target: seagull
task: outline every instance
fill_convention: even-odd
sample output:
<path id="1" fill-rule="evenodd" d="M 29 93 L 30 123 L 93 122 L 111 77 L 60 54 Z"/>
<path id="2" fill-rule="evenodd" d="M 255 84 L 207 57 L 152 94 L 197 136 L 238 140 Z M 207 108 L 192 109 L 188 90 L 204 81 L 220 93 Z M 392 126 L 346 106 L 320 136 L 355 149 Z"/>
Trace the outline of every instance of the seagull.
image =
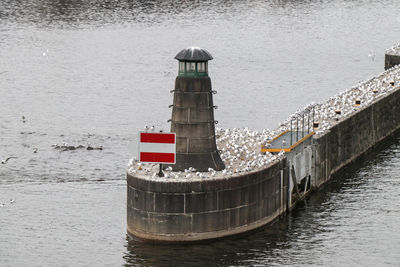
<path id="1" fill-rule="evenodd" d="M 2 208 L 6 205 L 3 203 L 1 204 L 0 205 L 1 209 Z"/>
<path id="2" fill-rule="evenodd" d="M 10 204 L 11 204 L 15 203 L 15 199 L 14 198 L 10 200 Z"/>
<path id="3" fill-rule="evenodd" d="M 16 157 L 8 157 L 8 158 L 4 160 L 4 159 L 1 158 L 1 164 L 6 164 L 8 160 L 12 159 L 13 158 L 18 158 Z"/>
<path id="4" fill-rule="evenodd" d="M 153 124 L 150 128 L 151 131 L 154 131 L 155 127 Z"/>
<path id="5" fill-rule="evenodd" d="M 149 129 L 150 128 L 146 125 L 144 128 L 144 129 L 146 133 Z"/>
<path id="6" fill-rule="evenodd" d="M 368 55 L 369 59 L 370 57 L 373 62 L 375 60 L 375 56 L 377 55 L 375 55 L 373 50 L 370 50 L 370 53 Z"/>
<path id="7" fill-rule="evenodd" d="M 25 116 L 22 116 L 22 122 L 25 123 L 26 121 L 26 120 Z"/>
<path id="8" fill-rule="evenodd" d="M 42 57 L 47 57 L 49 51 L 47 48 L 45 52 L 44 51 L 42 55 L 44 56 Z"/>
<path id="9" fill-rule="evenodd" d="M 38 148 L 34 148 L 33 151 L 33 153 L 37 153 L 38 152 Z"/>

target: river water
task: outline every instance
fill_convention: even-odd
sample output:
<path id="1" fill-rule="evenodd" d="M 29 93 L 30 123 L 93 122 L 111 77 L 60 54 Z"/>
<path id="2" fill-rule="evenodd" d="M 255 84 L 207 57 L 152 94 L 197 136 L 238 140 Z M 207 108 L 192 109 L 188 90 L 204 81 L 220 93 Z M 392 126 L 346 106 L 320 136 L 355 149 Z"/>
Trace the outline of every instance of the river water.
<path id="1" fill-rule="evenodd" d="M 126 240 L 126 190 L 125 173 L 128 160 L 136 153 L 138 132 L 146 125 L 155 125 L 156 129 L 168 130 L 172 97 L 169 91 L 173 88 L 178 65 L 174 57 L 181 49 L 193 45 L 205 48 L 215 57 L 208 67 L 215 91 L 214 102 L 219 106 L 215 114 L 221 128 L 248 127 L 253 129 L 274 128 L 290 114 L 309 103 L 323 100 L 383 71 L 384 51 L 400 40 L 400 2 L 396 0 L 308 0 L 202 1 L 2 0 L 0 4 L 0 153 L 2 157 L 16 156 L 0 166 L 0 202 L 5 204 L 0 210 L 0 266 L 18 266 L 169 265 L 218 265 L 222 266 L 305 265 L 349 266 L 399 265 L 400 259 L 400 135 L 396 135 L 367 158 L 344 170 L 320 192 L 314 195 L 288 216 L 251 234 L 210 243 L 186 246 L 156 246 Z M 64 143 L 103 146 L 103 150 L 87 150 L 61 151 L 51 145 Z"/>

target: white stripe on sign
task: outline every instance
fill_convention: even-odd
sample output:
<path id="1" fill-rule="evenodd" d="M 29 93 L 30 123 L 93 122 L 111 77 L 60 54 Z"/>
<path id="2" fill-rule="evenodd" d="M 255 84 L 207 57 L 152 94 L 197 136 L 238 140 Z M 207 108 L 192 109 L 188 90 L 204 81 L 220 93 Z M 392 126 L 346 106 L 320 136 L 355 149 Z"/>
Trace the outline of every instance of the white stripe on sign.
<path id="1" fill-rule="evenodd" d="M 155 153 L 159 152 L 166 153 L 175 153 L 175 144 L 156 143 L 140 143 L 140 152 L 148 152 Z"/>

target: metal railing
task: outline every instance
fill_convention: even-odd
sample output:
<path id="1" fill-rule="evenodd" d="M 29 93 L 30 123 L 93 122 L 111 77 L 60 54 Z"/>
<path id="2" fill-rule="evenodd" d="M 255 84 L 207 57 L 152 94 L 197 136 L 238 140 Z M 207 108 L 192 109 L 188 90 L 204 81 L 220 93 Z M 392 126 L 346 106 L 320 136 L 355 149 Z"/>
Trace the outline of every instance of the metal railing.
<path id="1" fill-rule="evenodd" d="M 313 128 L 315 117 L 315 105 L 308 107 L 304 110 L 297 114 L 295 118 L 291 118 L 290 121 L 290 146 L 294 145 L 293 144 L 293 122 L 295 122 L 296 130 L 296 144 L 299 140 L 299 120 L 300 122 L 302 131 L 300 140 L 305 137 L 305 132 L 307 132 L 306 136 L 307 135 L 312 131 L 309 130 Z M 312 117 L 312 122 L 310 120 L 310 117 Z M 310 126 L 310 122 L 311 122 L 311 128 Z"/>

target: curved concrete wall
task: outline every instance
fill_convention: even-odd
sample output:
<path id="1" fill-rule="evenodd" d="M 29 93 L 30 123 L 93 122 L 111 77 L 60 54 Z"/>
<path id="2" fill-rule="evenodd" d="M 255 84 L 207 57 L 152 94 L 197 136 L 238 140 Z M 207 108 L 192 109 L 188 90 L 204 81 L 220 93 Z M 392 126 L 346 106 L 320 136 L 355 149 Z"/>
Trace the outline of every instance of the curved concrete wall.
<path id="1" fill-rule="evenodd" d="M 127 216 L 128 233 L 143 239 L 157 241 L 192 241 L 216 238 L 244 232 L 251 230 L 266 224 L 287 210 L 288 172 L 286 165 L 286 158 L 260 171 L 228 178 L 185 180 L 143 178 L 127 175 L 128 190 L 127 195 Z"/>

